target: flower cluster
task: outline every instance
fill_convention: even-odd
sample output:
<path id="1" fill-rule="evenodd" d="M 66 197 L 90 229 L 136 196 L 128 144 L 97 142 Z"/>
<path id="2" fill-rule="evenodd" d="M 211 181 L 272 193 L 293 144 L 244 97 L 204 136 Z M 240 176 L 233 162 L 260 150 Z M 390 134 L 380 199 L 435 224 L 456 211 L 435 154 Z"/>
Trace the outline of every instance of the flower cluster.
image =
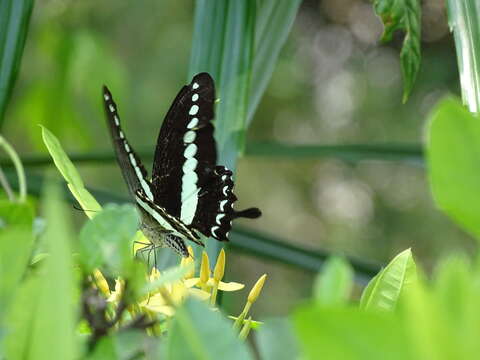
<path id="1" fill-rule="evenodd" d="M 216 303 L 218 291 L 237 291 L 244 288 L 244 284 L 233 282 L 223 282 L 226 259 L 225 251 L 221 249 L 212 272 L 209 258 L 205 250 L 203 253 L 198 275 L 195 274 L 195 263 L 192 248 L 189 247 L 190 258 L 182 258 L 179 269 L 181 276 L 171 281 L 161 281 L 165 273 L 160 272 L 154 267 L 148 277 L 147 282 L 152 285 L 152 289 L 139 301 L 132 307 L 128 309 L 130 313 L 144 313 L 154 320 L 158 314 L 166 318 L 175 316 L 175 310 L 187 297 L 192 296 L 209 303 L 212 310 L 216 310 Z M 264 273 L 253 287 L 250 292 L 243 310 L 238 317 L 229 316 L 234 320 L 233 327 L 239 331 L 239 337 L 245 340 L 251 328 L 261 324 L 252 320 L 248 315 L 250 308 L 259 296 L 266 278 Z M 116 278 L 114 291 L 110 291 L 108 284 L 100 271 L 96 270 L 94 276 L 96 286 L 106 297 L 108 302 L 115 307 L 119 307 L 124 291 L 124 281 Z M 161 283 L 157 288 L 155 283 Z"/>

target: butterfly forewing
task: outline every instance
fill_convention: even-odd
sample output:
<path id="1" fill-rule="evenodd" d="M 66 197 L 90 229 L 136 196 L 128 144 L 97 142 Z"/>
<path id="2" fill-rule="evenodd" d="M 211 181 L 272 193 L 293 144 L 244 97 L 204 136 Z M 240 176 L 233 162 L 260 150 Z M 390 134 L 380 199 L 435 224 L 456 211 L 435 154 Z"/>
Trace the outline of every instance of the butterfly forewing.
<path id="1" fill-rule="evenodd" d="M 198 203 L 198 195 L 203 178 L 212 171 L 216 163 L 216 151 L 212 124 L 215 93 L 213 79 L 206 73 L 202 73 L 195 76 L 190 84 L 183 87 L 175 99 L 165 118 L 158 137 L 152 174 L 152 182 L 155 202 L 161 205 L 172 215 L 179 217 L 187 225 L 192 223 Z"/>
<path id="2" fill-rule="evenodd" d="M 153 200 L 153 194 L 151 189 L 151 185 L 147 178 L 147 172 L 131 145 L 128 142 L 124 134 L 120 125 L 120 119 L 118 113 L 117 106 L 112 97 L 111 93 L 105 85 L 103 91 L 104 105 L 107 119 L 107 123 L 111 136 L 113 144 L 117 157 L 118 162 L 130 193 L 132 197 L 135 197 L 136 191 L 141 188 L 149 199 Z"/>

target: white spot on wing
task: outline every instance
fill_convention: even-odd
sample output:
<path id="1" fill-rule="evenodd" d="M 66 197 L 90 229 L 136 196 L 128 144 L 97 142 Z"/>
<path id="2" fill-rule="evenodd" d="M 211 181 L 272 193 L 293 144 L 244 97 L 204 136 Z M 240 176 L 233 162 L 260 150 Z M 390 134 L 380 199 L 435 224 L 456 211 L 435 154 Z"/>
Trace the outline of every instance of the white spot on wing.
<path id="1" fill-rule="evenodd" d="M 127 143 L 125 142 L 124 141 L 124 146 L 127 153 L 131 152 L 130 151 L 130 149 Z"/>
<path id="2" fill-rule="evenodd" d="M 227 175 L 223 175 L 221 179 L 223 180 L 221 181 L 225 181 L 227 179 Z"/>
<path id="3" fill-rule="evenodd" d="M 109 95 L 105 93 L 104 96 L 105 101 L 108 101 L 110 99 Z"/>
<path id="4" fill-rule="evenodd" d="M 131 153 L 130 152 L 129 156 L 132 166 L 136 167 L 137 165 L 136 160 L 133 154 Z"/>
<path id="5" fill-rule="evenodd" d="M 198 123 L 198 118 L 194 117 L 194 119 L 193 117 L 187 126 L 188 129 L 192 129 L 196 127 Z"/>
<path id="6" fill-rule="evenodd" d="M 119 131 L 119 137 L 122 139 L 124 139 L 124 135 L 122 131 Z"/>
<path id="7" fill-rule="evenodd" d="M 114 116 L 114 121 L 117 127 L 118 125 L 119 127 L 119 120 L 117 116 L 115 114 Z"/>
<path id="8" fill-rule="evenodd" d="M 227 200 L 222 200 L 220 203 L 220 204 L 219 208 L 222 213 L 224 210 L 224 208 L 225 204 L 229 201 Z"/>
<path id="9" fill-rule="evenodd" d="M 228 188 L 227 184 L 222 190 L 222 191 L 225 196 L 229 195 L 227 193 Z"/>
<path id="10" fill-rule="evenodd" d="M 211 228 L 211 232 L 214 237 L 218 238 L 218 235 L 215 233 L 217 229 L 218 231 L 219 227 L 220 226 L 214 226 Z"/>
<path id="11" fill-rule="evenodd" d="M 109 104 L 109 108 L 110 112 L 114 112 L 115 110 L 114 106 L 111 104 Z"/>
<path id="12" fill-rule="evenodd" d="M 221 225 L 221 220 L 224 216 L 225 218 L 225 214 L 218 214 L 216 217 L 216 223 L 220 225 Z"/>
<path id="13" fill-rule="evenodd" d="M 197 152 L 197 145 L 193 143 L 190 143 L 186 148 L 184 152 L 184 157 L 188 159 L 193 158 Z"/>
<path id="14" fill-rule="evenodd" d="M 184 135 L 183 139 L 184 143 L 191 143 L 195 141 L 196 135 L 195 131 L 191 130 L 188 130 Z"/>
<path id="15" fill-rule="evenodd" d="M 196 115 L 199 109 L 200 108 L 196 105 L 192 105 L 192 106 L 189 111 L 189 115 Z"/>
<path id="16" fill-rule="evenodd" d="M 198 100 L 199 96 L 198 94 L 193 94 L 191 100 L 194 102 Z"/>
<path id="17" fill-rule="evenodd" d="M 193 82 L 192 88 L 195 89 L 199 88 L 199 84 L 195 82 L 194 84 Z"/>

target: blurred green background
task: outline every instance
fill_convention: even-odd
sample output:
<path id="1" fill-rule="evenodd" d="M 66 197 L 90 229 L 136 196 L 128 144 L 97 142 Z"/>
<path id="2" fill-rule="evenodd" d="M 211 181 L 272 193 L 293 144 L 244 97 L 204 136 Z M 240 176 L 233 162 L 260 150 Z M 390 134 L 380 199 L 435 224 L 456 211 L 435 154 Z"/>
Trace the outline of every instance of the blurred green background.
<path id="1" fill-rule="evenodd" d="M 473 240 L 435 208 L 429 190 L 421 154 L 426 116 L 438 99 L 450 92 L 458 93 L 458 75 L 453 41 L 449 33 L 443 0 L 424 0 L 422 10 L 422 66 L 413 93 L 406 104 L 402 104 L 402 83 L 398 55 L 402 38 L 399 33 L 392 44 L 379 45 L 382 24 L 374 13 L 370 2 L 358 0 L 307 0 L 302 3 L 291 33 L 248 133 L 247 153 L 259 143 L 273 141 L 294 145 L 381 145 L 385 149 L 406 145 L 414 155 L 392 161 L 387 150 L 381 151 L 371 160 L 359 160 L 355 153 L 293 160 L 275 153 L 264 156 L 247 155 L 240 159 L 237 170 L 236 192 L 239 198 L 238 208 L 255 205 L 263 210 L 262 219 L 238 223 L 287 242 L 380 264 L 384 264 L 402 249 L 412 247 L 418 263 L 431 270 L 442 255 L 456 251 L 473 253 L 475 246 Z M 38 0 L 35 4 L 20 73 L 2 131 L 23 157 L 46 153 L 37 124 L 43 124 L 55 133 L 69 153 L 104 153 L 112 151 L 105 124 L 100 93 L 101 86 L 107 83 L 116 97 L 125 130 L 132 144 L 141 152 L 152 152 L 163 117 L 180 87 L 186 83 L 193 30 L 194 1 L 109 1 Z M 314 274 L 300 269 L 231 251 L 227 255 L 228 278 L 250 285 L 263 273 L 270 274 L 263 294 L 253 310 L 255 318 L 284 314 L 310 293 Z M 127 192 L 116 162 L 78 165 L 87 186 L 127 199 Z M 224 299 L 227 307 L 238 312 L 241 305 L 228 295 Z M 44 168 L 27 169 L 28 174 L 44 174 Z M 72 209 L 80 225 L 85 220 L 83 214 Z M 147 169 L 152 164 L 145 159 Z"/>

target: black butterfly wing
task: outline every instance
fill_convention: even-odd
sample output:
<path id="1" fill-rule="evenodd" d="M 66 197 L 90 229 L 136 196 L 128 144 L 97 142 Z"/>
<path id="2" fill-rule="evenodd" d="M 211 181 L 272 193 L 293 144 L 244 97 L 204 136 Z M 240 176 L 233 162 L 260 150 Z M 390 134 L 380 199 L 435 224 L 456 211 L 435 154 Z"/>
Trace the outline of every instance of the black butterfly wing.
<path id="1" fill-rule="evenodd" d="M 120 126 L 120 120 L 117 109 L 117 106 L 112 97 L 111 93 L 105 85 L 103 91 L 104 104 L 108 127 L 110 132 L 117 159 L 131 196 L 135 198 L 137 191 L 141 189 L 145 193 L 147 197 L 153 201 L 153 195 L 150 183 L 147 178 L 147 172 L 131 145 L 128 142 Z"/>
<path id="2" fill-rule="evenodd" d="M 152 174 L 152 186 L 155 202 L 167 210 L 169 214 L 180 218 L 183 223 L 198 230 L 207 236 L 211 236 L 221 241 L 227 240 L 232 220 L 237 217 L 256 217 L 261 215 L 258 209 L 250 209 L 240 212 L 233 211 L 233 203 L 237 199 L 233 192 L 232 172 L 222 166 L 216 166 L 217 157 L 212 122 L 214 115 L 215 88 L 213 80 L 208 73 L 200 73 L 194 77 L 189 85 L 183 87 L 175 99 L 162 125 L 157 143 Z"/>
<path id="3" fill-rule="evenodd" d="M 195 76 L 190 84 L 182 88 L 175 99 L 164 120 L 158 137 L 152 172 L 152 182 L 155 201 L 167 210 L 170 214 L 180 218 L 187 225 L 191 224 L 195 213 L 197 198 L 202 178 L 216 166 L 216 151 L 212 123 L 215 92 L 213 79 L 206 73 L 202 73 Z"/>

